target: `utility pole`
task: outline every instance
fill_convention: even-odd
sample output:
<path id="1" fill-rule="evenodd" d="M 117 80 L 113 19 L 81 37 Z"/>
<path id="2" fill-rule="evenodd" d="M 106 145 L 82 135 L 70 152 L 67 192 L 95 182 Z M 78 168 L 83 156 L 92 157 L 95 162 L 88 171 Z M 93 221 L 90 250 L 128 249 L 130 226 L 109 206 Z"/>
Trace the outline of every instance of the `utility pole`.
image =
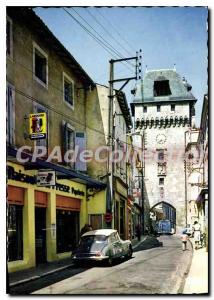
<path id="1" fill-rule="evenodd" d="M 115 216 L 117 212 L 115 212 L 115 195 L 114 191 L 115 187 L 114 176 L 114 156 L 115 144 L 114 146 L 115 140 L 115 127 L 114 120 L 115 116 L 114 109 L 114 98 L 126 85 L 130 80 L 136 80 L 142 78 L 138 75 L 141 71 L 140 67 L 141 63 L 138 64 L 139 59 L 141 59 L 141 56 L 138 56 L 138 52 L 137 51 L 136 56 L 132 57 L 117 59 L 112 59 L 109 61 L 110 65 L 109 88 L 109 104 L 108 127 L 108 142 L 109 150 L 111 149 L 112 154 L 111 155 L 111 161 L 110 158 L 110 154 L 108 151 L 108 172 L 112 174 L 110 175 L 109 179 L 111 204 L 111 209 L 112 219 L 111 226 L 114 230 L 115 226 Z M 135 76 L 131 77 L 114 79 L 114 64 L 117 63 L 126 61 L 130 61 L 131 60 L 135 60 L 136 64 L 135 65 Z M 114 91 L 114 83 L 118 83 L 119 82 L 124 82 L 123 84 L 117 92 Z"/>
<path id="2" fill-rule="evenodd" d="M 114 96 L 113 84 L 114 76 L 114 64 L 110 62 L 110 71 L 109 90 L 109 106 L 108 125 L 108 141 L 109 151 L 112 150 L 112 153 L 114 153 L 114 142 L 113 138 L 114 134 L 114 125 L 113 116 Z M 109 182 L 110 186 L 109 188 L 110 192 L 111 206 L 110 204 L 111 209 L 112 219 L 111 226 L 114 230 L 115 227 L 114 208 L 114 203 L 113 199 L 114 195 L 113 189 L 114 191 L 114 182 L 113 177 L 114 169 L 114 165 L 113 161 L 110 160 L 110 155 L 108 151 L 108 171 L 111 175 L 109 177 Z M 111 159 L 113 160 L 113 158 L 111 155 Z"/>

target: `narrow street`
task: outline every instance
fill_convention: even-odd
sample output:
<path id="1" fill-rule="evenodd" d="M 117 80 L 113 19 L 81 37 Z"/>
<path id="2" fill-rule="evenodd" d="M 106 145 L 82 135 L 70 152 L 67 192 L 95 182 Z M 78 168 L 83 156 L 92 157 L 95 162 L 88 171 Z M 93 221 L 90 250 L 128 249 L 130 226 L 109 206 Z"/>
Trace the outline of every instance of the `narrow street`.
<path id="1" fill-rule="evenodd" d="M 55 274 L 50 277 L 41 279 L 24 285 L 12 288 L 11 294 L 24 294 L 28 293 L 39 294 L 163 294 L 168 293 L 172 294 L 181 293 L 184 282 L 185 274 L 188 270 L 192 256 L 191 247 L 189 243 L 187 252 L 182 252 L 180 240 L 175 236 L 166 235 L 158 238 L 148 237 L 146 241 L 135 249 L 132 259 L 125 261 L 116 262 L 113 267 L 97 266 L 78 268 L 73 267 L 60 273 Z"/>

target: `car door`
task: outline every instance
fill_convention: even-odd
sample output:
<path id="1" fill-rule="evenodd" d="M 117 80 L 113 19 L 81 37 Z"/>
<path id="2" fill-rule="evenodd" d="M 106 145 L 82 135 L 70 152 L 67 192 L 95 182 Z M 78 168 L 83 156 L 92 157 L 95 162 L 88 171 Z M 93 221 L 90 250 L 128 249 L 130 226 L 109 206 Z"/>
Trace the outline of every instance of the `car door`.
<path id="1" fill-rule="evenodd" d="M 112 233 L 110 236 L 111 250 L 113 257 L 116 258 L 120 256 L 120 253 L 118 245 L 118 241 L 115 233 Z"/>
<path id="2" fill-rule="evenodd" d="M 124 244 L 122 240 L 121 240 L 119 235 L 117 232 L 116 234 L 117 248 L 118 252 L 118 256 L 120 257 L 124 255 L 125 253 Z"/>

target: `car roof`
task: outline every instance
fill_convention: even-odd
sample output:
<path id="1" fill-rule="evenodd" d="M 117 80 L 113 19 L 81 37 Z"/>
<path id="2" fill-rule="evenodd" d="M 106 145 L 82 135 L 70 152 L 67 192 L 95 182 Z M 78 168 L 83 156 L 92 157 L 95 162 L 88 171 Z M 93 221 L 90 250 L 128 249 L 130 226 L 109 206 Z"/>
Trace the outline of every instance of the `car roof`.
<path id="1" fill-rule="evenodd" d="M 83 234 L 82 236 L 86 236 L 97 235 L 103 235 L 108 236 L 115 232 L 117 232 L 117 230 L 113 229 L 99 229 L 97 230 L 89 231 Z"/>

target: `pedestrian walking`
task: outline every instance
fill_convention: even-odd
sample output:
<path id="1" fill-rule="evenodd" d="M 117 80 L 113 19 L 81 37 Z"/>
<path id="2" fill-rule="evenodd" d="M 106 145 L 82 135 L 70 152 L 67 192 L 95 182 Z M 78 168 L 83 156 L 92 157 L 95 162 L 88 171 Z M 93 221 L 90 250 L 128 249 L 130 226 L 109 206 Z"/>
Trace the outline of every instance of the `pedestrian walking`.
<path id="1" fill-rule="evenodd" d="M 141 239 L 141 227 L 139 223 L 137 226 L 136 224 L 136 235 L 138 239 L 139 242 Z"/>
<path id="2" fill-rule="evenodd" d="M 181 236 L 182 246 L 182 250 L 185 251 L 186 251 L 187 247 L 188 236 L 187 231 L 188 230 L 183 230 Z"/>
<path id="3" fill-rule="evenodd" d="M 148 235 L 150 234 L 149 226 L 146 226 L 145 230 L 145 234 Z"/>
<path id="4" fill-rule="evenodd" d="M 199 247 L 199 245 L 201 238 L 201 231 L 200 224 L 196 221 L 195 221 L 193 226 L 194 234 L 193 232 L 194 239 L 195 247 L 196 251 Z"/>

